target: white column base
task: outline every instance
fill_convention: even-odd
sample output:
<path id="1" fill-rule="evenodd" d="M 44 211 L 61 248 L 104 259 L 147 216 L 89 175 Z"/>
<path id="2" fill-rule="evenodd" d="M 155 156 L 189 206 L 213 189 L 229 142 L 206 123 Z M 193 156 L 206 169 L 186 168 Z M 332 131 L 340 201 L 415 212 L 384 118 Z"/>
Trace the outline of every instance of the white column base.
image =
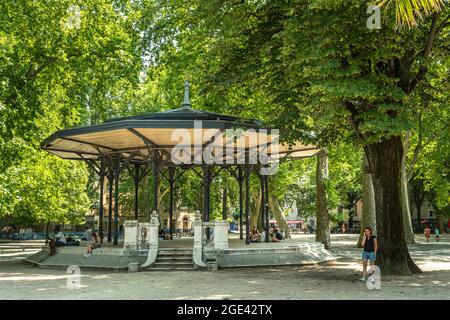
<path id="1" fill-rule="evenodd" d="M 225 250 L 229 249 L 228 236 L 229 223 L 225 220 L 216 220 L 214 224 L 214 248 L 217 250 Z"/>

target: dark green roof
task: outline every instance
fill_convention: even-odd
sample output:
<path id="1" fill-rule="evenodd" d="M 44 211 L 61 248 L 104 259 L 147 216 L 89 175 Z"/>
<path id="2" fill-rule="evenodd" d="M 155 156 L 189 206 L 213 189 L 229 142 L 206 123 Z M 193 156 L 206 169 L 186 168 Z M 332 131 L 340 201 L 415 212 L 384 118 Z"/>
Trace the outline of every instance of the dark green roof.
<path id="1" fill-rule="evenodd" d="M 133 116 L 117 118 L 105 121 L 108 122 L 113 122 L 127 120 L 153 120 L 157 119 L 162 120 L 199 120 L 201 121 L 210 120 L 232 122 L 239 124 L 247 124 L 255 126 L 262 126 L 263 124 L 261 121 L 253 119 L 245 119 L 238 117 L 231 116 L 200 110 L 195 109 L 187 107 L 183 107 L 181 108 L 173 109 L 165 111 Z"/>

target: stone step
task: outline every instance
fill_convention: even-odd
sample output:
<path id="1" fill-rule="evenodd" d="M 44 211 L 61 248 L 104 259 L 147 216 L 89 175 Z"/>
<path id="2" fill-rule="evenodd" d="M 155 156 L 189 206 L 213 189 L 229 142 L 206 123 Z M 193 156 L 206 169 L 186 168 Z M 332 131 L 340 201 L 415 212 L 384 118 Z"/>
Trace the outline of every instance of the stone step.
<path id="1" fill-rule="evenodd" d="M 193 262 L 192 261 L 184 262 L 185 261 L 179 262 L 158 262 L 158 261 L 153 264 L 156 266 L 161 266 L 159 267 L 168 266 L 174 266 L 172 267 L 180 266 L 184 266 L 188 265 L 189 266 L 193 266 Z"/>
<path id="2" fill-rule="evenodd" d="M 183 249 L 179 248 L 175 249 L 163 248 L 159 248 L 158 252 L 175 253 L 191 253 L 194 251 L 191 249 Z"/>
<path id="3" fill-rule="evenodd" d="M 156 267 L 150 268 L 147 270 L 152 271 L 188 271 L 197 270 L 192 267 L 175 267 L 177 268 L 171 267 L 172 268 L 164 267 Z"/>
<path id="4" fill-rule="evenodd" d="M 172 257 L 170 256 L 177 257 L 192 257 L 193 254 L 191 253 L 172 253 L 162 252 L 158 252 L 158 256 L 165 257 Z"/>
<path id="5" fill-rule="evenodd" d="M 40 248 L 31 249 L 29 248 L 24 248 L 22 249 L 0 249 L 0 254 L 15 253 L 21 253 L 32 252 L 36 252 L 40 250 Z"/>
<path id="6" fill-rule="evenodd" d="M 163 257 L 158 256 L 156 260 L 157 261 L 192 261 L 192 256 L 187 257 L 183 257 L 165 256 L 161 256 Z"/>

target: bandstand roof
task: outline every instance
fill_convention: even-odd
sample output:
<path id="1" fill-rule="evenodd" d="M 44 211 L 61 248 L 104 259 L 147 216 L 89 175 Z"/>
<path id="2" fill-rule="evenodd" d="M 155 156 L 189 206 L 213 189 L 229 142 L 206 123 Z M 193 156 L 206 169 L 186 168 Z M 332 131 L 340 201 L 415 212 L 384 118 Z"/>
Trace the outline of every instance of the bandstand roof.
<path id="1" fill-rule="evenodd" d="M 81 160 L 97 160 L 105 156 L 114 155 L 131 162 L 144 162 L 148 160 L 153 151 L 158 150 L 162 161 L 173 165 L 172 155 L 173 148 L 183 146 L 183 144 L 190 148 L 192 156 L 202 151 L 207 147 L 233 147 L 237 150 L 264 150 L 275 159 L 312 157 L 320 150 L 315 146 L 298 142 L 290 146 L 281 144 L 277 150 L 272 144 L 275 137 L 271 134 L 270 130 L 264 131 L 267 127 L 260 121 L 252 119 L 246 119 L 199 110 L 193 109 L 189 101 L 189 84 L 185 84 L 185 99 L 181 108 L 141 115 L 112 119 L 100 124 L 57 131 L 42 142 L 41 148 L 64 159 Z M 245 135 L 227 136 L 226 129 L 242 129 Z"/>

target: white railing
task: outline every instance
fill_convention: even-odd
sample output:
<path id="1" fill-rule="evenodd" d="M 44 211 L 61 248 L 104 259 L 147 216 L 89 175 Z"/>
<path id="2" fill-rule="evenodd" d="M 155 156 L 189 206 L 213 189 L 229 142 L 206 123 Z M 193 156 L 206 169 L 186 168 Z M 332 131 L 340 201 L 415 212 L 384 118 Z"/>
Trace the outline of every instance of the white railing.
<path id="1" fill-rule="evenodd" d="M 201 214 L 197 211 L 196 210 L 195 219 L 193 223 L 194 233 L 193 257 L 193 262 L 195 266 L 200 267 L 207 267 L 203 260 L 203 248 L 204 244 L 203 237 L 203 226 L 201 218 Z"/>
<path id="2" fill-rule="evenodd" d="M 158 215 L 156 211 L 153 211 L 149 225 L 149 247 L 147 259 L 141 267 L 147 267 L 152 265 L 155 263 L 158 251 L 158 247 L 159 243 L 158 234 L 160 224 L 159 222 Z"/>

